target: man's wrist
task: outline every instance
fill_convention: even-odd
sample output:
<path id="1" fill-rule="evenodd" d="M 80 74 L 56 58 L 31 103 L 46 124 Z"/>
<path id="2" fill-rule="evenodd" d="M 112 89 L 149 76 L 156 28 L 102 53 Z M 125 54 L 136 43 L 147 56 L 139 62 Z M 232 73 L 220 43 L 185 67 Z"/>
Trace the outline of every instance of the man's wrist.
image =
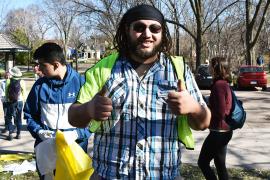
<path id="1" fill-rule="evenodd" d="M 86 112 L 87 118 L 88 119 L 93 119 L 93 111 L 92 113 L 93 109 L 92 101 L 91 100 L 89 101 L 85 104 L 83 112 Z"/>
<path id="2" fill-rule="evenodd" d="M 201 115 L 202 111 L 203 110 L 204 110 L 203 106 L 196 101 L 194 100 L 195 103 L 194 104 L 192 109 L 193 111 L 189 114 L 193 117 L 196 118 Z"/>
<path id="3" fill-rule="evenodd" d="M 205 107 L 201 105 L 198 102 L 195 108 L 194 106 L 194 112 L 189 114 L 189 123 L 192 127 L 195 130 L 197 130 L 206 129 L 201 127 L 202 123 L 206 116 L 206 112 L 207 114 Z"/>

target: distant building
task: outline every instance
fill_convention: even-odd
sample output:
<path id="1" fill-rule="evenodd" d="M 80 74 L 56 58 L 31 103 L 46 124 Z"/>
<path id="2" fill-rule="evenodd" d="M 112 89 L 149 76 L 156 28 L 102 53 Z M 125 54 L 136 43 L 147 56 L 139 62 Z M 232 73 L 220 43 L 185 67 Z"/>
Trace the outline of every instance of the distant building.
<path id="1" fill-rule="evenodd" d="M 4 69 L 6 70 L 14 66 L 15 66 L 15 53 L 24 52 L 30 52 L 31 50 L 31 49 L 23 45 L 20 45 L 12 41 L 7 35 L 3 34 L 0 33 L 0 59 L 2 64 L 4 64 Z"/>
<path id="2" fill-rule="evenodd" d="M 79 58 L 90 59 L 88 60 L 95 59 L 100 59 L 100 53 L 101 55 L 100 51 L 101 52 L 100 50 L 96 50 L 92 49 L 88 46 L 87 45 L 86 49 L 83 49 L 83 52 L 79 53 Z"/>
<path id="3" fill-rule="evenodd" d="M 91 62 L 95 63 L 97 61 L 101 58 L 101 50 L 97 49 L 93 49 L 88 46 L 85 46 L 83 49 L 78 51 L 78 61 L 81 62 Z"/>

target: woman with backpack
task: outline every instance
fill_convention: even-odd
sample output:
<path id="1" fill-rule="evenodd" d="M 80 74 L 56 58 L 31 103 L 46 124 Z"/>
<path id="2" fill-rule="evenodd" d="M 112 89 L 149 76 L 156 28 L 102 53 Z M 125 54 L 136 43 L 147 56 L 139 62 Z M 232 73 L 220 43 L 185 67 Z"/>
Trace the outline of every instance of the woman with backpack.
<path id="1" fill-rule="evenodd" d="M 219 180 L 224 180 L 228 179 L 228 174 L 225 161 L 226 161 L 227 145 L 231 139 L 233 132 L 228 125 L 225 120 L 230 113 L 232 106 L 232 97 L 231 90 L 229 84 L 229 78 L 230 74 L 228 62 L 225 58 L 221 57 L 214 57 L 211 61 L 209 67 L 213 77 L 213 83 L 211 89 L 211 93 L 209 99 L 209 105 L 212 115 L 209 128 L 210 132 L 203 143 L 199 157 L 198 164 L 204 175 L 207 180 L 213 180 L 217 179 L 216 175 L 210 166 L 210 162 L 213 158 L 216 169 Z"/>
<path id="2" fill-rule="evenodd" d="M 26 89 L 24 80 L 21 79 L 22 74 L 19 68 L 18 67 L 14 67 L 10 69 L 9 68 L 9 73 L 12 77 L 6 81 L 6 89 L 5 87 L 6 99 L 7 102 L 6 107 L 6 121 L 9 134 L 6 139 L 12 141 L 13 137 L 12 134 L 15 128 L 13 127 L 12 118 L 13 116 L 14 120 L 14 124 L 15 124 L 17 129 L 16 134 L 16 139 L 20 139 L 21 137 L 22 117 L 23 102 L 24 100 Z"/>

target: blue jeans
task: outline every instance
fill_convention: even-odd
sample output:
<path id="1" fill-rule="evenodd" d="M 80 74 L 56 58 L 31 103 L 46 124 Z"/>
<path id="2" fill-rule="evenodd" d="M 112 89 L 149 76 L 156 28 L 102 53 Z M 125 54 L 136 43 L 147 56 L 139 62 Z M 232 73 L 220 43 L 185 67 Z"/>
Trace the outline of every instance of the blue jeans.
<path id="1" fill-rule="evenodd" d="M 16 101 L 18 102 L 10 103 L 12 102 L 7 102 L 6 117 L 6 119 L 7 127 L 10 135 L 12 133 L 13 129 L 12 116 L 14 119 L 14 124 L 16 125 L 17 129 L 17 134 L 20 134 L 22 126 L 22 115 L 23 105 L 23 101 Z"/>

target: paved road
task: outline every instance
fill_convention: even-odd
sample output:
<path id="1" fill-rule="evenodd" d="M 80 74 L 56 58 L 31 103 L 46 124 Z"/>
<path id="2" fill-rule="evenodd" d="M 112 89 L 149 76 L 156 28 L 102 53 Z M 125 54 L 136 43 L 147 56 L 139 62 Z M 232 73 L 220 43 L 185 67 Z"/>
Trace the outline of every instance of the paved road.
<path id="1" fill-rule="evenodd" d="M 243 128 L 235 131 L 232 139 L 228 147 L 227 163 L 229 167 L 233 167 L 238 166 L 242 167 L 253 168 L 270 169 L 270 122 L 270 88 L 267 92 L 258 91 L 237 91 L 236 93 L 239 98 L 243 100 L 245 108 L 247 112 L 247 120 Z M 5 140 L 7 134 L 0 134 L 0 153 L 11 152 L 33 152 L 33 146 L 34 140 L 26 129 L 25 126 L 25 120 L 23 120 L 24 127 L 24 131 L 22 133 L 22 139 L 18 140 L 9 141 Z M 196 146 L 194 151 L 188 151 L 183 149 L 182 159 L 184 163 L 189 163 L 196 164 L 201 146 L 202 142 L 208 134 L 208 130 L 198 132 L 200 131 L 193 132 L 196 140 Z M 2 105 L 0 105 L 0 129 L 3 129 L 4 120 L 3 119 Z M 27 80 L 27 86 L 29 90 L 32 84 L 33 84 L 33 80 Z M 209 95 L 209 91 L 203 90 L 203 95 Z"/>

